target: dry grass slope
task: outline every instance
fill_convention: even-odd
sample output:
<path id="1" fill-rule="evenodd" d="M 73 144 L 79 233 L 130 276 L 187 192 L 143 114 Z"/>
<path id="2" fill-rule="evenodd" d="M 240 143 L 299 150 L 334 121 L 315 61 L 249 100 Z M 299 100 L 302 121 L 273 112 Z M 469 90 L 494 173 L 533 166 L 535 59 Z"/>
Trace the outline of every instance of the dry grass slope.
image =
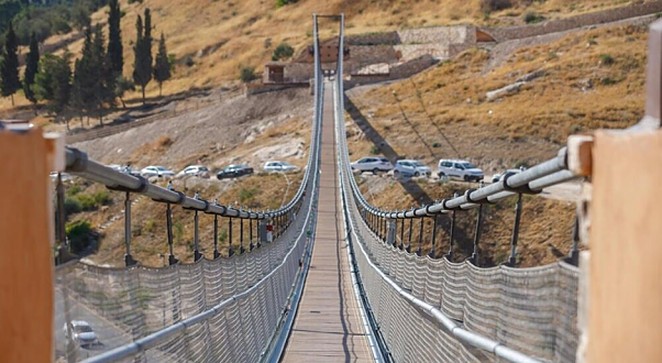
<path id="1" fill-rule="evenodd" d="M 354 34 L 416 27 L 464 23 L 474 23 L 492 25 L 506 25 L 521 24 L 525 12 L 532 11 L 552 19 L 624 5 L 627 1 L 620 0 L 585 0 L 512 1 L 512 8 L 486 14 L 481 11 L 480 0 L 424 0 L 420 1 L 388 0 L 355 1 L 333 0 L 325 1 L 301 0 L 295 4 L 276 9 L 275 0 L 188 0 L 146 0 L 141 3 L 130 4 L 123 0 L 121 6 L 126 15 L 122 19 L 121 27 L 124 45 L 125 65 L 125 75 L 130 76 L 133 63 L 132 45 L 135 40 L 135 20 L 148 6 L 152 11 L 155 38 L 162 32 L 167 36 L 168 52 L 176 55 L 177 65 L 173 78 L 165 84 L 164 94 L 172 94 L 196 87 L 211 87 L 236 81 L 241 66 L 252 66 L 261 72 L 261 65 L 269 60 L 275 47 L 284 40 L 299 50 L 311 42 L 311 14 L 335 14 L 343 12 L 346 16 L 347 34 Z M 106 24 L 107 17 L 105 8 L 92 15 L 92 23 Z M 74 54 L 79 54 L 82 47 L 82 39 L 68 44 L 68 49 Z M 322 23 L 322 36 L 329 36 L 336 31 L 335 27 Z M 72 38 L 72 34 L 48 38 L 47 44 L 57 44 L 65 38 Z M 158 96 L 158 87 L 153 81 L 148 88 L 148 96 Z M 12 108 L 9 100 L 2 98 L 0 102 L 0 111 Z M 17 98 L 19 105 L 28 105 L 27 101 L 20 94 Z M 191 67 L 185 64 L 190 57 Z M 137 92 L 129 97 L 138 98 Z"/>

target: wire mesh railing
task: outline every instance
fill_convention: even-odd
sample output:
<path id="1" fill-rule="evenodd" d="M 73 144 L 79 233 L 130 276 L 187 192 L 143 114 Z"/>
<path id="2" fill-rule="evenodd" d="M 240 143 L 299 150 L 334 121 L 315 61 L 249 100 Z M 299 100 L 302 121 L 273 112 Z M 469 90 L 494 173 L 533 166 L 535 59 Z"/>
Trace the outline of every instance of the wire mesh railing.
<path id="1" fill-rule="evenodd" d="M 300 187 L 292 200 L 279 210 L 257 212 L 234 208 L 203 199 L 199 195 L 188 197 L 176 190 L 151 184 L 144 178 L 118 172 L 87 158 L 86 153 L 70 148 L 66 151 L 68 172 L 127 194 L 142 194 L 167 205 L 167 242 L 170 248 L 169 266 L 158 268 L 143 267 L 131 257 L 131 232 L 125 233 L 126 268 L 106 268 L 75 261 L 62 264 L 56 268 L 55 295 L 55 316 L 56 356 L 59 361 L 76 362 L 84 358 L 86 362 L 230 362 L 267 360 L 281 335 L 289 329 L 285 321 L 296 298 L 294 283 L 302 284 L 302 261 L 309 257 L 316 217 L 315 207 L 318 191 L 322 81 L 316 81 L 311 147 L 305 174 Z M 175 204 L 193 212 L 195 220 L 194 264 L 183 264 L 174 256 L 172 234 L 172 208 Z M 214 215 L 214 255 L 208 258 L 199 252 L 197 240 L 198 212 Z M 240 223 L 239 249 L 232 248 L 233 236 L 228 236 L 228 254 L 223 256 L 217 251 L 219 218 L 227 219 L 227 224 Z M 130 202 L 125 209 L 126 225 L 130 228 Z M 273 241 L 265 236 L 269 226 L 273 226 Z M 61 181 L 58 186 L 58 194 L 64 195 Z M 317 66 L 316 79 L 322 75 Z M 65 220 L 60 209 L 59 221 Z M 61 234 L 57 238 L 62 242 L 66 241 Z M 245 238 L 251 243 L 244 248 Z M 315 48 L 318 53 L 318 43 L 316 35 Z M 254 232 L 258 239 L 253 243 Z M 60 225 L 58 232 L 65 230 Z"/>
<path id="2" fill-rule="evenodd" d="M 515 268 L 519 218 L 516 218 L 509 259 L 505 264 L 490 269 L 476 266 L 483 205 L 518 195 L 516 213 L 521 213 L 521 194 L 537 194 L 546 187 L 576 178 L 567 168 L 565 148 L 555 157 L 518 174 L 507 173 L 499 183 L 467 191 L 433 204 L 405 211 L 388 211 L 373 206 L 363 196 L 352 173 L 345 134 L 342 61 L 343 55 L 340 51 L 335 87 L 336 127 L 343 199 L 355 257 L 363 288 L 378 330 L 395 361 L 410 362 L 430 361 L 451 362 L 461 361 L 564 362 L 574 361 L 578 338 L 576 325 L 578 268 L 563 261 L 535 268 Z M 435 245 L 438 218 L 441 214 L 451 217 L 451 255 L 456 214 L 466 210 L 478 208 L 473 258 L 458 264 L 436 252 Z M 423 222 L 432 217 L 434 225 L 431 234 L 424 234 Z M 424 241 L 433 247 L 427 251 L 421 248 Z M 417 248 L 413 251 L 411 241 L 417 241 Z M 570 255 L 576 254 L 576 243 Z"/>

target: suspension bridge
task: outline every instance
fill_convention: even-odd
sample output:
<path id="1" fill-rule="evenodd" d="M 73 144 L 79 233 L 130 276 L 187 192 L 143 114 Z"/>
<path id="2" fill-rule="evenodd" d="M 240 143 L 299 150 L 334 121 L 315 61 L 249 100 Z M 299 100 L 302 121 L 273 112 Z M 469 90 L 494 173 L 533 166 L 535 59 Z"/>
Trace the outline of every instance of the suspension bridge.
<path id="1" fill-rule="evenodd" d="M 339 23 L 337 60 L 325 78 L 318 39 L 318 15 L 313 16 L 314 60 L 314 110 L 310 151 L 304 177 L 293 199 L 278 210 L 256 212 L 230 207 L 149 183 L 143 178 L 121 173 L 87 158 L 86 154 L 70 147 L 65 150 L 66 171 L 125 194 L 125 268 L 102 268 L 75 260 L 56 266 L 54 297 L 55 318 L 53 335 L 56 353 L 65 362 L 343 362 L 571 362 L 577 359 L 581 333 L 578 319 L 580 227 L 576 224 L 575 242 L 567 258 L 546 266 L 519 269 L 516 264 L 518 229 L 522 194 L 537 194 L 544 188 L 589 175 L 583 155 L 586 138 L 561 150 L 549 160 L 518 174 L 506 174 L 500 182 L 474 189 L 425 206 L 404 211 L 385 211 L 370 204 L 363 196 L 350 169 L 345 135 L 343 74 L 344 16 L 331 16 Z M 169 267 L 155 268 L 141 266 L 131 255 L 131 196 L 138 194 L 167 205 L 165 220 Z M 487 268 L 479 266 L 480 230 L 484 206 L 508 198 L 518 199 L 509 259 L 499 266 Z M 194 218 L 194 263 L 182 264 L 173 253 L 172 208 L 188 209 Z M 453 241 L 456 215 L 477 209 L 473 256 L 462 262 L 453 261 Z M 101 345 L 83 350 L 72 340 L 71 321 L 84 319 L 94 325 Z M 199 217 L 201 213 L 213 216 L 213 256 L 205 256 L 199 251 Z M 440 219 L 450 220 L 450 251 L 440 251 L 437 242 Z M 648 103 L 646 122 L 659 121 L 659 103 Z M 227 246 L 219 246 L 218 230 L 225 223 L 229 232 Z M 662 40 L 662 23 L 651 31 L 652 44 Z M 61 212 L 56 223 L 56 237 L 64 242 Z M 649 72 L 657 72 L 657 82 L 648 88 L 659 89 L 659 69 L 649 66 Z M 659 51 L 649 62 L 660 63 Z M 57 194 L 63 195 L 61 182 Z"/>

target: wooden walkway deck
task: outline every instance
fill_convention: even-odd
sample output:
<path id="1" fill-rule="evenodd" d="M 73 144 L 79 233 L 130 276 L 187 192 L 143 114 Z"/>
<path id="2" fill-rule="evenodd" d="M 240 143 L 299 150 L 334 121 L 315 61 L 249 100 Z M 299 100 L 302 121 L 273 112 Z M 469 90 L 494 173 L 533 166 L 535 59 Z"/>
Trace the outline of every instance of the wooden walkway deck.
<path id="1" fill-rule="evenodd" d="M 371 351 L 368 344 L 352 284 L 344 236 L 345 232 L 339 198 L 337 174 L 333 106 L 333 92 L 331 84 L 326 83 L 325 88 L 322 129 L 321 163 L 319 215 L 311 264 L 293 329 L 288 341 L 282 362 L 374 362 Z"/>

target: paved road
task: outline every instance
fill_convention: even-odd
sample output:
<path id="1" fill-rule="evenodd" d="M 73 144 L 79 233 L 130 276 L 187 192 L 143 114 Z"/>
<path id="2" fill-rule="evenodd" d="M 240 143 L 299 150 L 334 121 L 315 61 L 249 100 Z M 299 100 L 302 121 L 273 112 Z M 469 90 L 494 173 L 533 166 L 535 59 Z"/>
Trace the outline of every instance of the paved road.
<path id="1" fill-rule="evenodd" d="M 76 345 L 74 349 L 70 353 L 73 357 L 72 361 L 79 361 L 127 343 L 131 342 L 131 336 L 120 329 L 71 296 L 68 296 L 68 303 L 71 320 L 83 320 L 88 322 L 96 333 L 101 343 L 100 345 L 90 349 L 83 348 Z M 63 328 L 66 320 L 65 313 L 65 308 L 64 295 L 60 289 L 56 287 L 55 296 L 55 319 L 54 323 L 55 335 L 56 360 L 66 362 L 66 349 L 67 343 L 65 337 Z"/>

